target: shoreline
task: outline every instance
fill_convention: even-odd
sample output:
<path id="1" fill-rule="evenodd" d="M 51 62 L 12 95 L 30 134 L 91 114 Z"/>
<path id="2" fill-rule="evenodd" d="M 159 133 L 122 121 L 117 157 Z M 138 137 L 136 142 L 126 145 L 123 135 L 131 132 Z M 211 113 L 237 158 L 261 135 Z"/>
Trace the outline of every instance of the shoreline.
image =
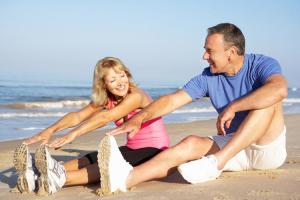
<path id="1" fill-rule="evenodd" d="M 133 191 L 113 196 L 104 197 L 107 199 L 172 199 L 176 200 L 183 199 L 212 199 L 216 200 L 225 199 L 300 199 L 300 195 L 298 189 L 300 182 L 300 150 L 299 146 L 300 140 L 300 136 L 298 133 L 300 129 L 300 114 L 287 114 L 285 118 L 287 129 L 287 146 L 288 156 L 283 166 L 276 170 L 272 170 L 233 172 L 224 172 L 217 180 L 195 185 L 187 184 L 177 172 L 163 179 L 159 180 L 151 181 L 138 185 Z M 29 194 L 9 193 L 10 189 L 16 185 L 17 175 L 12 163 L 12 157 L 14 150 L 23 140 L 18 140 L 4 141 L 0 142 L 0 153 L 1 157 L 0 166 L 0 199 L 37 199 L 37 195 Z M 191 122 L 166 124 L 167 130 L 170 136 L 172 146 L 188 135 L 200 135 L 198 136 L 213 135 L 216 133 L 215 124 L 216 119 L 210 119 Z M 72 159 L 91 151 L 96 150 L 99 142 L 104 135 L 102 131 L 95 131 L 77 139 L 73 143 L 66 145 L 60 150 L 50 150 L 54 158 L 64 161 Z M 99 199 L 103 198 L 96 195 L 95 190 L 100 186 L 96 185 L 67 187 L 58 192 L 53 195 L 46 197 L 42 197 L 42 199 L 74 199 L 74 191 L 79 199 Z M 119 145 L 123 145 L 125 141 L 125 135 L 119 135 L 116 138 Z M 34 144 L 29 147 L 31 153 L 33 153 L 38 144 Z"/>

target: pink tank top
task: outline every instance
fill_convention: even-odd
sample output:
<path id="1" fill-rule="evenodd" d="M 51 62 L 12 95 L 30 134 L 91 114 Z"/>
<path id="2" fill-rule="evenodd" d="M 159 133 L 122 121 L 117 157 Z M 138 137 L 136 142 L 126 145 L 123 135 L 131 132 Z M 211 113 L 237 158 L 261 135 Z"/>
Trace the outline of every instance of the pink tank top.
<path id="1" fill-rule="evenodd" d="M 159 117 L 148 121 L 144 123 L 142 123 L 141 128 L 138 133 L 136 133 L 134 137 L 130 138 L 129 137 L 127 133 L 127 142 L 126 146 L 132 149 L 137 149 L 147 147 L 152 147 L 160 149 L 166 149 L 169 147 L 170 143 L 169 137 L 166 130 L 161 117 Z M 120 126 L 124 123 L 124 119 L 126 118 L 126 122 L 139 112 L 142 110 L 138 109 L 130 113 L 124 118 L 121 119 L 117 121 L 115 121 L 116 126 Z M 112 109 L 114 106 L 113 101 L 109 100 L 108 105 L 108 109 Z"/>

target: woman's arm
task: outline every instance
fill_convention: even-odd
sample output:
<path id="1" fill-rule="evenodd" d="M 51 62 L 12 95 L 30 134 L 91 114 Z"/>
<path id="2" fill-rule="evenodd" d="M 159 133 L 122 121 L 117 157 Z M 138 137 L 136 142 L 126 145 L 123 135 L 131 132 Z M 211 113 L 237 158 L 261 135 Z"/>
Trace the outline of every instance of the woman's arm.
<path id="1" fill-rule="evenodd" d="M 76 138 L 84 134 L 86 134 L 96 129 L 104 126 L 109 123 L 117 120 L 123 117 L 128 115 L 131 112 L 143 106 L 147 97 L 144 93 L 140 91 L 138 91 L 128 94 L 122 102 L 112 109 L 110 110 L 106 110 L 99 112 L 96 113 L 88 119 L 78 127 L 74 129 L 62 137 L 58 138 L 52 143 L 48 146 L 54 148 L 58 148 L 62 146 L 67 143 L 69 143 L 75 139 Z"/>
<path id="2" fill-rule="evenodd" d="M 28 144 L 27 145 L 38 142 L 38 141 L 42 141 L 42 144 L 47 144 L 51 136 L 55 133 L 64 129 L 73 127 L 78 125 L 84 121 L 96 112 L 99 112 L 102 108 L 91 103 L 90 103 L 79 111 L 75 112 L 71 112 L 67 114 L 60 119 L 52 125 L 45 129 L 39 133 L 24 141 L 24 144 Z"/>

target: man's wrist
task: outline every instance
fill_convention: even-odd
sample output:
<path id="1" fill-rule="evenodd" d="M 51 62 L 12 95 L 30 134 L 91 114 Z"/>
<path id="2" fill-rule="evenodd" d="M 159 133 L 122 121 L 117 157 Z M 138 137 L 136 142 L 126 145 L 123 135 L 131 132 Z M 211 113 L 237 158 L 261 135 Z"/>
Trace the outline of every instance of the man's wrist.
<path id="1" fill-rule="evenodd" d="M 230 111 L 235 113 L 238 112 L 237 103 L 235 102 L 233 102 L 228 106 L 229 110 Z"/>
<path id="2" fill-rule="evenodd" d="M 150 114 L 146 111 L 142 111 L 141 115 L 139 117 L 138 115 L 138 120 L 141 124 L 142 123 L 146 121 L 148 121 L 149 115 Z"/>

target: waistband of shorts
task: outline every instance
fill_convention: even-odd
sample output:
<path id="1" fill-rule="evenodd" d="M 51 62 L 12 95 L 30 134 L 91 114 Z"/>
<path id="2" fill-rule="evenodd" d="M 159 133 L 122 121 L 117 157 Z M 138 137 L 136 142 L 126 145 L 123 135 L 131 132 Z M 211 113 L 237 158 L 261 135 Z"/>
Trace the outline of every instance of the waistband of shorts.
<path id="1" fill-rule="evenodd" d="M 263 149 L 276 146 L 284 140 L 286 136 L 286 127 L 285 125 L 281 133 L 275 140 L 270 143 L 265 145 L 261 145 L 253 144 L 250 145 L 252 149 L 258 149 L 256 150 Z"/>

